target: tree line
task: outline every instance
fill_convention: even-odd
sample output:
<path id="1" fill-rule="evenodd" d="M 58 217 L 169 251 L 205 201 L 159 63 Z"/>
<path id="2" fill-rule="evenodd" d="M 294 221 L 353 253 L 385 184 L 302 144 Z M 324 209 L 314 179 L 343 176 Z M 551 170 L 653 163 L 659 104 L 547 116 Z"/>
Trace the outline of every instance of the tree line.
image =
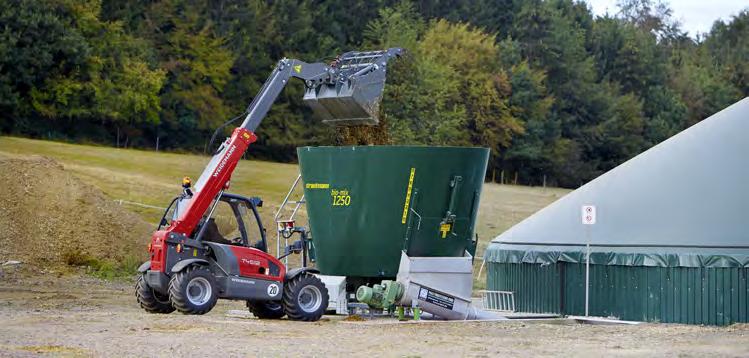
<path id="1" fill-rule="evenodd" d="M 727 21 L 716 21 L 708 33 L 689 38 L 666 4 L 657 0 L 620 0 L 617 13 L 596 17 L 584 2 L 569 0 L 434 0 L 430 1 L 356 0 L 249 0 L 7 0 L 0 3 L 0 132 L 58 140 L 200 152 L 206 150 L 207 138 L 226 120 L 243 112 L 280 57 L 310 61 L 331 61 L 337 54 L 354 49 L 375 49 L 400 46 L 408 53 L 391 68 L 381 108 L 383 121 L 378 128 L 336 130 L 319 123 L 302 103 L 303 84 L 291 83 L 258 129 L 259 139 L 251 156 L 280 161 L 295 161 L 295 147 L 358 141 L 381 144 L 486 146 L 492 149 L 490 169 L 518 173 L 522 183 L 538 185 L 544 176 L 550 185 L 576 187 L 749 94 L 749 11 L 744 10 Z"/>

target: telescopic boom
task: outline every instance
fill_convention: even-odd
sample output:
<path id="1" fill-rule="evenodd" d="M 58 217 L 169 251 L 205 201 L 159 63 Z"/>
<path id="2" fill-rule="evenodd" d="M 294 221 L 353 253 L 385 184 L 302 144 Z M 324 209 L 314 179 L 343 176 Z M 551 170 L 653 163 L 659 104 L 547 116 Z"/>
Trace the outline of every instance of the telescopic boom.
<path id="1" fill-rule="evenodd" d="M 303 79 L 305 86 L 304 101 L 323 122 L 336 125 L 368 125 L 377 124 L 379 120 L 379 106 L 382 98 L 388 61 L 402 53 L 400 47 L 381 51 L 353 52 L 346 52 L 330 64 L 320 63 L 308 63 L 293 59 L 281 59 L 267 80 L 247 109 L 247 114 L 243 122 L 218 149 L 194 186 L 192 198 L 186 198 L 180 202 L 178 216 L 165 231 L 191 237 L 204 215 L 213 209 L 212 202 L 227 188 L 233 171 L 250 144 L 257 140 L 255 131 L 267 114 L 272 105 L 291 78 Z M 192 239 L 200 239 L 199 231 Z"/>

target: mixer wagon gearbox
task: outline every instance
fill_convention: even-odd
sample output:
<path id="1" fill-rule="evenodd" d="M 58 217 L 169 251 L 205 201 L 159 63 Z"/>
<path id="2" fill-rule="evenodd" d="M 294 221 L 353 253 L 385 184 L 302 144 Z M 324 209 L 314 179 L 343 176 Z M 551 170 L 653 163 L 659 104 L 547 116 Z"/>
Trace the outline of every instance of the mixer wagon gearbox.
<path id="1" fill-rule="evenodd" d="M 368 304 L 370 307 L 380 309 L 385 309 L 394 305 L 402 298 L 404 291 L 404 286 L 397 281 L 385 280 L 380 284 L 376 284 L 371 287 L 365 286 L 360 286 L 356 292 L 356 299 L 360 302 Z"/>

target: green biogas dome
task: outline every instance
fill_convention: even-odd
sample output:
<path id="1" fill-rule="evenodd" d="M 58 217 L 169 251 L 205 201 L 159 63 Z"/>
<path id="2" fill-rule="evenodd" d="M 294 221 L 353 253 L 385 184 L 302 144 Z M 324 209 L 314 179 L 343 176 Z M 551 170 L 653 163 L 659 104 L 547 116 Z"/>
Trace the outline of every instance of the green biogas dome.
<path id="1" fill-rule="evenodd" d="M 746 186 L 749 178 L 749 97 L 685 130 L 604 174 L 533 215 L 496 237 L 486 250 L 487 289 L 513 292 L 517 309 L 526 312 L 585 315 L 585 269 L 588 251 L 585 245 L 590 245 L 589 315 L 629 320 L 720 325 L 749 321 L 749 191 Z M 591 225 L 583 225 L 582 206 L 596 205 L 597 221 Z"/>
<path id="2" fill-rule="evenodd" d="M 473 256 L 475 249 L 474 230 L 481 191 L 490 150 L 483 148 L 397 146 L 344 146 L 340 147 L 302 147 L 297 149 L 318 268 L 323 275 L 346 276 L 350 279 L 379 279 L 396 277 L 402 250 L 410 256 L 435 257 L 461 257 L 467 251 Z"/>

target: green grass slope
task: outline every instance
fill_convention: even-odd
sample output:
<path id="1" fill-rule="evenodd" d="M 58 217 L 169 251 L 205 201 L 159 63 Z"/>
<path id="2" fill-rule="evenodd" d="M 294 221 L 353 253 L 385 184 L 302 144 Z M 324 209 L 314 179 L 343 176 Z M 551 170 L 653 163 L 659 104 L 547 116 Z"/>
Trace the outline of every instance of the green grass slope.
<path id="1" fill-rule="evenodd" d="M 196 180 L 209 160 L 207 156 L 81 145 L 10 137 L 0 137 L 0 156 L 13 157 L 24 157 L 34 155 L 41 155 L 53 158 L 84 181 L 97 187 L 113 200 L 124 200 L 162 207 L 181 191 L 180 185 L 182 177 L 189 176 Z M 480 256 L 492 238 L 570 191 L 553 188 L 537 188 L 507 185 L 485 184 L 479 210 L 477 230 L 480 239 L 478 256 Z M 273 216 L 298 173 L 297 165 L 251 160 L 243 160 L 238 166 L 233 176 L 230 191 L 248 196 L 261 196 L 266 204 L 261 210 L 270 237 L 274 236 Z M 150 223 L 156 223 L 162 214 L 160 210 L 133 206 L 127 206 Z M 306 216 L 303 211 L 301 215 L 302 220 Z"/>

